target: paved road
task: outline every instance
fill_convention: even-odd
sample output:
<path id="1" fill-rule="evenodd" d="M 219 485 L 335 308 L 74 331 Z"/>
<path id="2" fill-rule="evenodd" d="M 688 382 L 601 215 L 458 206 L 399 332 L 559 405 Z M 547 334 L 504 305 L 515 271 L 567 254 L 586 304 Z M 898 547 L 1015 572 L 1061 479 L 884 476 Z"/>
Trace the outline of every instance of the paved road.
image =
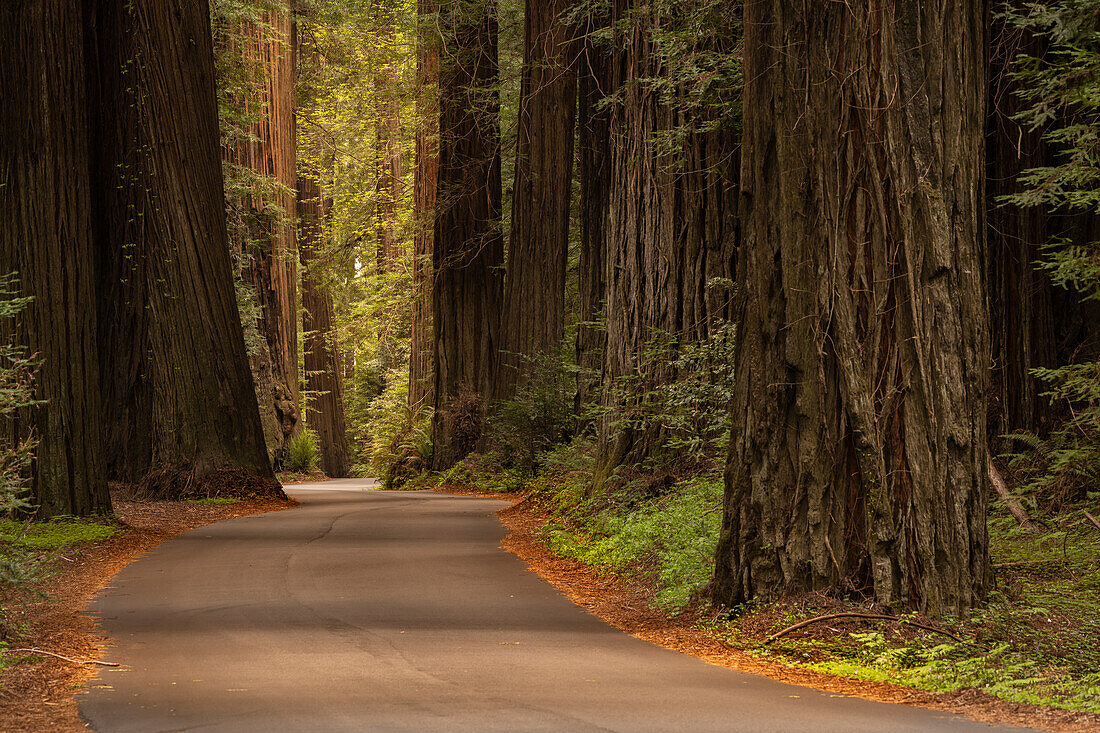
<path id="1" fill-rule="evenodd" d="M 371 482 L 347 480 L 288 487 L 302 503 L 298 509 L 223 522 L 178 536 L 125 568 L 90 606 L 114 642 L 106 657 L 126 663 L 127 670 L 104 670 L 80 699 L 80 711 L 98 732 L 153 731 L 416 731 L 522 732 L 642 731 L 844 731 L 992 731 L 992 727 L 929 711 L 835 696 L 721 668 L 632 638 L 579 609 L 498 546 L 506 531 L 492 514 L 503 502 L 428 493 L 362 491 Z"/>

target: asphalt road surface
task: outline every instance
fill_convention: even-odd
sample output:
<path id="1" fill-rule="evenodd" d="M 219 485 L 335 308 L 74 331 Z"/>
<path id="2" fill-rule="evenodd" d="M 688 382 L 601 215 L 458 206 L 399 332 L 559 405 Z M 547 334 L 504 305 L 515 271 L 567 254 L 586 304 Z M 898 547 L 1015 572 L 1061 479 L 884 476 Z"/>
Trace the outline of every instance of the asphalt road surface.
<path id="1" fill-rule="evenodd" d="M 106 658 L 124 663 L 125 669 L 101 671 L 80 699 L 80 712 L 98 732 L 212 731 L 305 732 L 353 731 L 478 732 L 684 731 L 809 732 L 992 731 L 998 728 L 937 712 L 832 695 L 722 668 L 630 637 L 575 606 L 498 545 L 506 532 L 493 514 L 504 502 L 423 492 L 364 491 L 370 480 L 346 480 L 287 487 L 302 505 L 291 510 L 221 522 L 174 538 L 123 569 L 90 606 L 113 641 Z"/>

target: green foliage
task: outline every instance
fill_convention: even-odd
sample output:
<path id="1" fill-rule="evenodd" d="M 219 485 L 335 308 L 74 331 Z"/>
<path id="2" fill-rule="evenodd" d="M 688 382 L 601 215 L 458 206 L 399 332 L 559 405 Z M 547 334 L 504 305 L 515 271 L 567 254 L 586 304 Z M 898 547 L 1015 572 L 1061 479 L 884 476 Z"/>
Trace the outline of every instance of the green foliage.
<path id="1" fill-rule="evenodd" d="M 319 451 L 316 436 L 310 429 L 304 427 L 299 434 L 289 439 L 286 446 L 284 464 L 288 470 L 298 473 L 307 474 L 311 472 L 317 467 L 319 460 Z"/>
<path id="2" fill-rule="evenodd" d="M 1030 2 L 1004 13 L 1013 24 L 1046 40 L 1047 50 L 1040 56 L 1021 56 L 1016 59 L 1014 75 L 1029 106 L 1019 117 L 1024 124 L 1044 130 L 1044 139 L 1055 153 L 1052 164 L 1026 171 L 1021 177 L 1022 192 L 1004 197 L 1004 202 L 1021 206 L 1042 206 L 1054 212 L 1100 214 L 1100 0 L 1052 0 Z M 1095 491 L 1100 474 L 1100 361 L 1032 371 L 1049 389 L 1045 395 L 1064 408 L 1068 416 L 1044 441 L 1032 436 L 1013 436 L 1027 450 L 1012 456 L 1012 465 L 1019 473 L 1022 493 L 1034 502 L 1044 496 L 1054 507 L 1066 500 L 1083 498 L 1087 491 Z M 1043 247 L 1040 265 L 1047 270 L 1055 285 L 1076 291 L 1082 300 L 1100 300 L 1100 243 L 1056 239 Z"/>
<path id="3" fill-rule="evenodd" d="M 0 345 L 0 421 L 14 421 L 17 412 L 35 405 L 33 378 L 39 363 L 36 358 L 11 340 Z M 37 442 L 32 432 L 15 441 L 9 437 L 0 443 L 0 516 L 12 516 L 18 513 L 25 513 L 33 508 L 27 499 L 28 475 Z M 0 543 L 0 587 L 16 587 L 32 581 L 40 572 L 40 566 L 35 556 L 22 543 Z M 4 322 L 6 332 L 11 333 L 10 321 L 18 316 L 33 299 L 19 296 L 18 280 L 15 273 L 0 276 L 0 322 Z M 4 431 L 9 436 L 15 431 Z"/>
<path id="4" fill-rule="evenodd" d="M 38 550 L 52 550 L 63 549 L 74 545 L 106 540 L 118 532 L 117 526 L 106 520 L 91 518 L 57 517 L 45 522 L 22 522 L 11 519 L 0 519 L 0 542 L 9 543 L 20 547 Z"/>
<path id="5" fill-rule="evenodd" d="M 681 611 L 697 598 L 713 574 L 715 548 L 722 517 L 723 482 L 720 475 L 708 474 L 677 482 L 659 496 L 637 504 L 621 496 L 593 499 L 586 496 L 584 479 L 578 481 L 575 473 L 572 480 L 553 488 L 557 505 L 550 506 L 561 519 L 547 527 L 544 536 L 549 546 L 557 552 L 618 574 L 640 574 L 652 580 L 656 589 L 655 600 L 660 607 L 672 612 Z"/>
<path id="6" fill-rule="evenodd" d="M 619 379 L 613 387 L 612 406 L 607 417 L 613 434 L 626 429 L 642 432 L 659 428 L 663 447 L 673 455 L 702 464 L 722 461 L 730 435 L 729 408 L 732 399 L 734 372 L 735 326 L 730 322 L 717 323 L 708 340 L 678 344 L 670 335 L 654 331 L 636 357 L 637 371 Z"/>
<path id="7" fill-rule="evenodd" d="M 239 503 L 243 500 L 235 497 L 208 497 L 188 500 L 192 503 L 206 505 L 229 505 Z"/>
<path id="8" fill-rule="evenodd" d="M 486 429 L 490 450 L 498 454 L 505 465 L 514 467 L 528 475 L 534 473 L 537 455 L 569 440 L 576 424 L 573 401 L 576 390 L 577 368 L 571 364 L 566 354 L 572 344 L 568 338 L 559 353 L 530 356 L 520 356 L 519 379 L 514 397 L 494 404 Z"/>

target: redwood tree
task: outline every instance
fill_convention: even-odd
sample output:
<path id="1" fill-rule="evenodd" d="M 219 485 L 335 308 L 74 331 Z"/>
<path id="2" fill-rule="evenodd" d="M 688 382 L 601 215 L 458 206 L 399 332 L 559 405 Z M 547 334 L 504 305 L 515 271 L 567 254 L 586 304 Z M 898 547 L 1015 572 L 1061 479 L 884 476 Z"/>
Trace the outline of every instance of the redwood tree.
<path id="1" fill-rule="evenodd" d="M 496 398 L 510 398 L 524 368 L 523 357 L 555 351 L 563 338 L 565 285 L 567 265 L 577 79 L 575 63 L 576 30 L 561 17 L 571 5 L 571 0 L 547 0 L 527 3 L 525 11 L 524 56 L 519 102 L 517 146 L 510 232 L 502 317 L 501 350 L 494 386 Z"/>
<path id="2" fill-rule="evenodd" d="M 439 109 L 438 105 L 439 39 L 434 19 L 436 8 L 434 0 L 418 0 L 417 72 L 417 110 L 418 122 L 415 143 L 416 166 L 414 182 L 414 257 L 412 267 L 414 289 L 411 336 L 408 404 L 414 414 L 418 414 L 422 408 L 433 404 L 432 351 L 432 268 L 435 211 L 438 179 L 438 141 Z"/>
<path id="3" fill-rule="evenodd" d="M 937 614 L 955 613 L 976 604 L 987 588 L 985 391 L 988 371 L 988 340 L 983 273 L 983 128 L 986 96 L 984 4 L 951 0 L 809 5 L 791 0 L 752 0 L 745 5 L 742 210 L 743 242 L 739 255 L 738 340 L 732 438 L 726 477 L 725 515 L 717 556 L 714 598 L 725 605 L 827 588 L 865 593 L 887 607 Z"/>
<path id="4" fill-rule="evenodd" d="M 299 174 L 297 181 L 297 205 L 300 217 L 298 231 L 302 270 L 302 328 L 304 336 L 304 368 L 307 391 L 313 394 L 308 406 L 307 424 L 316 433 L 320 446 L 322 471 L 331 478 L 347 477 L 350 473 L 351 461 L 347 443 L 341 360 L 335 333 L 332 294 L 323 276 L 321 254 L 325 206 L 318 183 L 308 176 Z"/>
<path id="5" fill-rule="evenodd" d="M 577 162 L 580 193 L 579 204 L 580 253 L 578 272 L 580 323 L 577 333 L 577 363 L 583 369 L 578 377 L 577 406 L 585 403 L 598 380 L 601 368 L 606 334 L 600 323 L 604 307 L 610 163 L 609 158 L 610 130 L 610 106 L 603 102 L 610 92 L 611 76 L 611 51 L 609 46 L 596 41 L 596 34 L 607 27 L 609 20 L 606 13 L 592 13 L 586 17 L 581 48 L 578 58 L 577 144 Z"/>
<path id="6" fill-rule="evenodd" d="M 230 27 L 220 28 L 220 55 L 226 74 L 238 76 L 237 95 L 227 100 L 243 118 L 225 127 L 236 134 L 227 135 L 222 157 L 237 183 L 228 200 L 231 214 L 230 241 L 243 281 L 255 295 L 258 310 L 257 327 L 264 340 L 249 355 L 267 447 L 278 458 L 287 439 L 298 431 L 300 422 L 298 365 L 296 241 L 294 228 L 296 199 L 295 78 L 296 48 L 293 2 L 278 0 L 255 18 L 234 18 L 222 20 Z"/>
<path id="7" fill-rule="evenodd" d="M 604 265 L 604 304 L 606 335 L 602 372 L 605 406 L 633 412 L 643 398 L 634 391 L 640 385 L 643 393 L 676 377 L 667 359 L 646 362 L 642 355 L 654 338 L 665 338 L 673 349 L 686 342 L 706 340 L 712 333 L 717 319 L 728 315 L 724 300 L 711 297 L 707 289 L 714 279 L 730 279 L 736 235 L 732 226 L 734 145 L 721 111 L 691 106 L 688 81 L 672 74 L 678 70 L 659 37 L 680 20 L 670 6 L 619 0 L 612 4 L 612 24 L 618 31 L 610 85 L 618 100 L 611 114 L 607 240 Z M 606 423 L 601 433 L 599 459 L 604 475 L 623 463 L 639 462 L 658 453 L 662 429 L 656 420 L 611 430 Z M 723 51 L 732 38 L 724 4 L 716 3 L 703 17 L 714 17 L 708 33 L 689 44 L 691 52 Z M 663 94 L 651 81 L 666 75 L 674 92 Z M 632 391 L 624 395 L 619 388 L 624 379 L 631 379 Z"/>
<path id="8" fill-rule="evenodd" d="M 0 430 L 0 441 L 9 446 L 32 437 L 38 441 L 32 466 L 32 498 L 40 518 L 64 514 L 83 515 L 111 512 L 104 470 L 102 432 L 103 404 L 98 382 L 93 254 L 90 234 L 92 218 L 83 51 L 84 31 L 81 13 L 60 0 L 14 0 L 0 5 L 0 57 L 9 80 L 0 109 L 0 260 L 0 272 L 17 274 L 19 295 L 34 298 L 13 323 L 0 324 L 1 333 L 41 361 L 35 380 L 35 398 L 43 402 L 22 410 Z"/>
<path id="9" fill-rule="evenodd" d="M 97 257 L 99 334 L 108 473 L 115 479 L 142 484 L 149 493 L 173 496 L 229 490 L 280 494 L 265 449 L 233 286 L 227 237 L 209 13 L 207 2 L 88 0 L 88 26 L 96 32 L 86 57 L 93 72 L 93 188 L 98 219 L 94 232 Z"/>
<path id="10" fill-rule="evenodd" d="M 443 39 L 439 78 L 440 119 L 438 189 L 434 229 L 433 336 L 434 405 L 433 426 L 433 469 L 447 468 L 473 449 L 481 433 L 499 342 L 502 260 L 500 143 L 496 5 L 494 0 L 469 0 L 439 5 L 439 24 Z"/>

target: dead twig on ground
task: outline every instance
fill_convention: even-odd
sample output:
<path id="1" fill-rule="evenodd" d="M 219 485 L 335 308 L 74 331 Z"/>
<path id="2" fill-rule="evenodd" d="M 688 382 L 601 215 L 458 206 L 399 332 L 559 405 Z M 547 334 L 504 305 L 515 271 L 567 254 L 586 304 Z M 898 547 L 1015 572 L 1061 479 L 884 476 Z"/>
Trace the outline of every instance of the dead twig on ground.
<path id="1" fill-rule="evenodd" d="M 849 618 L 873 620 L 886 620 L 910 625 L 925 630 L 947 636 L 960 643 L 966 644 L 980 648 L 985 648 L 978 644 L 965 640 L 946 630 L 924 624 L 906 618 L 881 614 L 874 614 L 858 612 L 842 612 L 819 616 L 800 622 L 773 634 L 765 639 L 763 644 L 768 644 L 792 632 L 816 623 L 828 620 L 844 618 Z"/>
<path id="2" fill-rule="evenodd" d="M 63 660 L 71 663 L 84 665 L 88 664 L 92 664 L 111 667 L 117 667 L 122 666 L 118 663 L 96 660 L 78 660 L 55 653 L 35 648 L 20 648 L 18 649 L 5 650 L 8 654 L 23 653 L 27 653 L 45 655 Z"/>

